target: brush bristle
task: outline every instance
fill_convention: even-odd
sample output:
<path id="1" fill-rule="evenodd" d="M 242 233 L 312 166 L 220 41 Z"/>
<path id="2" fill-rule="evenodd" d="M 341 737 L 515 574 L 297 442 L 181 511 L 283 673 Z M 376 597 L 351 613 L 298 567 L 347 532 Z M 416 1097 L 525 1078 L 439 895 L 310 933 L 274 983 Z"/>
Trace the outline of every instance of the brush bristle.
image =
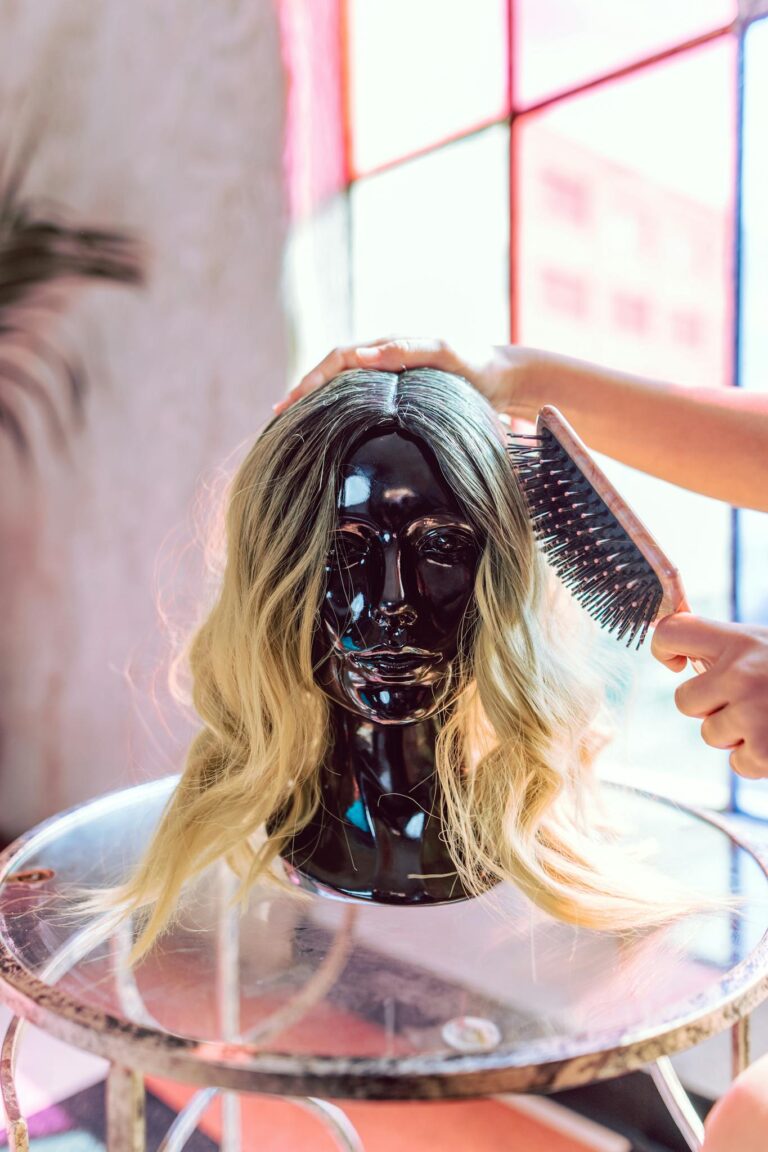
<path id="1" fill-rule="evenodd" d="M 534 532 L 548 561 L 574 597 L 601 626 L 620 640 L 627 636 L 627 647 L 637 640 L 637 648 L 643 643 L 650 624 L 656 619 L 663 597 L 661 581 L 647 559 L 564 449 L 546 428 L 537 436 L 510 436 L 509 453 L 528 505 Z"/>

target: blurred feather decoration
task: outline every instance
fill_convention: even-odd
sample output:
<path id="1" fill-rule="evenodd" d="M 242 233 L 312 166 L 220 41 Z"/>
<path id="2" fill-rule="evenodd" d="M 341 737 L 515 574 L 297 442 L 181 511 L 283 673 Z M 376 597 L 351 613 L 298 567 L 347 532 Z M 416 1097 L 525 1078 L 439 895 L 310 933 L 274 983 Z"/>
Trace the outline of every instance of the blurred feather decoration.
<path id="1" fill-rule="evenodd" d="M 0 432 L 9 435 L 20 459 L 30 459 L 31 446 L 18 397 L 22 392 L 40 406 L 54 441 L 60 444 L 66 439 L 66 422 L 61 413 L 61 398 L 52 394 L 41 378 L 62 380 L 66 411 L 78 419 L 82 418 L 86 386 L 84 370 L 72 362 L 28 319 L 29 305 L 43 311 L 53 306 L 48 288 L 63 281 L 101 281 L 140 287 L 144 281 L 143 253 L 137 239 L 122 231 L 80 226 L 63 209 L 22 195 L 25 164 L 16 162 L 0 181 Z M 33 369 L 12 352 L 21 345 L 55 371 L 36 375 Z"/>

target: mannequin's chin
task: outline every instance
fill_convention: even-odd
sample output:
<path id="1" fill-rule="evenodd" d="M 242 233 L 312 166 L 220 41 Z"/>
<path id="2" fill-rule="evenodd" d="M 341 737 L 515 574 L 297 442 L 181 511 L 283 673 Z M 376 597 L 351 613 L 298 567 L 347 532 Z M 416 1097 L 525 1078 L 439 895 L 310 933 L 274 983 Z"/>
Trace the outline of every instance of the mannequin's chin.
<path id="1" fill-rule="evenodd" d="M 338 685 L 331 698 L 351 712 L 380 725 L 403 725 L 420 722 L 435 714 L 444 701 L 439 684 L 414 685 L 351 684 L 347 682 Z"/>

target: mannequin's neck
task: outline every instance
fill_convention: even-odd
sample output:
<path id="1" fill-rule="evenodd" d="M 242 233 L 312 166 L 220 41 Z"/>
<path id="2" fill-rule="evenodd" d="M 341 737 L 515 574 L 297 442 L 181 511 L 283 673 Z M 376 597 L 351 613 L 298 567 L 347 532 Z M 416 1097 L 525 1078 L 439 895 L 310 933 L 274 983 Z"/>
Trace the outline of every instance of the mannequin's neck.
<path id="1" fill-rule="evenodd" d="M 437 724 L 432 718 L 408 725 L 380 725 L 334 705 L 331 714 L 331 740 L 326 764 L 329 768 L 349 780 L 353 779 L 368 794 L 414 796 L 432 790 L 435 784 L 435 748 L 437 736 Z"/>
<path id="2" fill-rule="evenodd" d="M 437 723 L 430 719 L 407 725 L 380 725 L 333 705 L 330 714 L 330 739 L 326 755 L 320 767 L 321 802 L 312 820 L 292 840 L 286 856 L 306 884 L 323 886 L 357 898 L 390 903 L 437 903 L 465 898 L 443 836 L 441 795 L 436 766 Z"/>

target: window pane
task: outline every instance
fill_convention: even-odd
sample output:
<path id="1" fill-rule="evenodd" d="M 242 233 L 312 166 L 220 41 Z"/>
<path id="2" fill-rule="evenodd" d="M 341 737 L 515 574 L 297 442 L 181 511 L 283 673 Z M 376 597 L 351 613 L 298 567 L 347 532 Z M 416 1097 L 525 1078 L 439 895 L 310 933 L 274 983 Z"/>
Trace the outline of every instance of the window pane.
<path id="1" fill-rule="evenodd" d="M 513 32 L 515 100 L 516 107 L 529 105 L 547 96 L 560 92 L 729 23 L 736 15 L 736 0 L 644 0 L 643 4 L 617 3 L 613 0 L 516 0 Z"/>
<path id="2" fill-rule="evenodd" d="M 349 0 L 349 66 L 354 168 L 361 173 L 478 125 L 500 118 L 507 110 L 508 38 L 505 0 L 362 0 Z"/>
<path id="3" fill-rule="evenodd" d="M 454 341 L 505 341 L 508 337 L 508 128 L 499 125 L 469 139 L 355 184 L 352 191 L 354 330 L 357 339 L 373 338 L 390 332 L 444 334 Z"/>
<path id="4" fill-rule="evenodd" d="M 290 326 L 291 380 L 296 381 L 314 366 L 327 354 L 331 343 L 346 343 L 350 335 L 351 324 L 349 231 L 349 204 L 347 194 L 342 192 L 307 217 L 293 223 L 286 248 L 284 271 L 284 294 Z"/>
<path id="5" fill-rule="evenodd" d="M 516 121 L 516 169 L 520 193 L 517 280 L 519 287 L 519 340 L 628 371 L 685 384 L 722 386 L 729 382 L 730 261 L 732 214 L 734 58 L 731 40 L 722 41 Z M 628 761 L 611 772 L 659 791 L 714 804 L 726 800 L 728 778 L 723 755 L 703 746 L 696 725 L 677 714 L 672 697 L 676 679 L 645 651 L 625 657 L 632 678 L 628 727 L 614 746 L 613 758 Z M 680 570 L 694 611 L 726 619 L 729 613 L 730 515 L 728 508 L 607 461 L 600 462 Z"/>
<path id="6" fill-rule="evenodd" d="M 745 38 L 742 203 L 741 333 L 740 383 L 744 388 L 765 392 L 768 388 L 768 211 L 768 155 L 765 148 L 765 111 L 768 99 L 768 20 L 762 20 L 748 27 Z M 740 512 L 739 605 L 741 619 L 757 623 L 768 623 L 768 517 L 764 513 Z M 768 816 L 768 794 L 765 781 L 737 780 L 737 801 L 740 807 L 754 815 Z"/>

